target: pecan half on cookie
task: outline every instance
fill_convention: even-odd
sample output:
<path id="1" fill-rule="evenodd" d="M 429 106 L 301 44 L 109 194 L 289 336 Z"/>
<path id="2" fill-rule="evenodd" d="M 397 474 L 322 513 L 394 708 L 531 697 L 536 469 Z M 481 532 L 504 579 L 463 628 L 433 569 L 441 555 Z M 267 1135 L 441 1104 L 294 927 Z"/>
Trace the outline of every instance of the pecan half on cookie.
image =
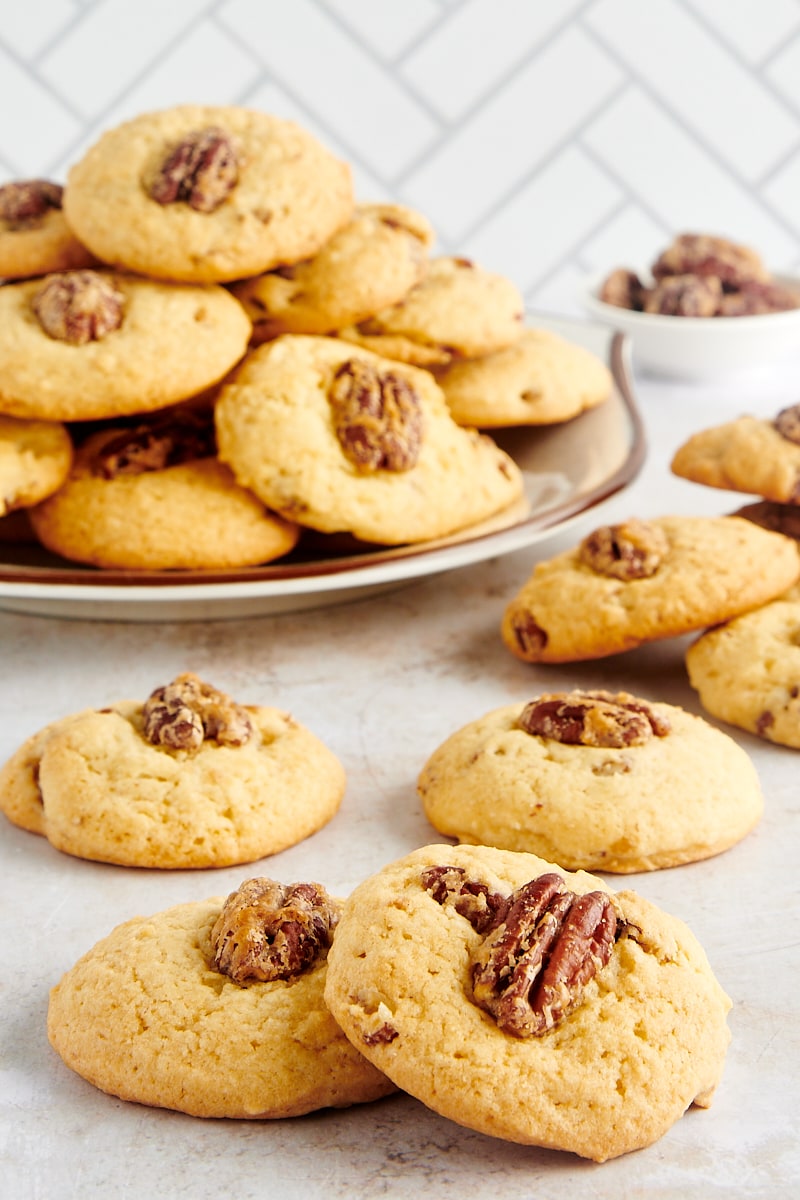
<path id="1" fill-rule="evenodd" d="M 124 296 L 109 277 L 92 270 L 75 270 L 47 276 L 32 298 L 32 307 L 42 329 L 49 337 L 75 345 L 84 345 L 91 341 L 99 341 L 122 325 Z"/>
<path id="2" fill-rule="evenodd" d="M 423 420 L 419 396 L 405 377 L 393 371 L 379 369 L 364 360 L 354 358 L 342 363 L 335 373 L 329 392 L 329 397 L 336 435 L 345 455 L 360 471 L 373 472 L 380 470 L 405 471 L 413 467 L 418 460 L 423 439 Z"/>
<path id="3" fill-rule="evenodd" d="M 216 444 L 212 413 L 186 412 L 165 415 L 143 422 L 129 429 L 121 430 L 103 443 L 92 461 L 92 474 L 105 479 L 113 479 L 123 475 L 138 475 L 216 455 Z"/>
<path id="4" fill-rule="evenodd" d="M 648 577 L 655 574 L 669 548 L 667 537 L 661 528 L 654 524 L 632 518 L 624 523 L 600 527 L 580 542 L 578 553 L 579 560 L 598 573 L 626 581 Z"/>
<path id="5" fill-rule="evenodd" d="M 178 676 L 169 684 L 154 691 L 145 703 L 143 709 L 144 736 L 154 745 L 192 752 L 198 751 L 205 740 L 213 740 L 222 745 L 234 747 L 244 745 L 253 734 L 253 723 L 246 709 L 236 703 L 224 693 L 205 683 L 192 673 L 185 673 Z"/>
<path id="6" fill-rule="evenodd" d="M 575 690 L 568 693 L 544 694 L 525 706 L 518 720 L 518 727 L 529 733 L 568 744 L 608 748 L 619 748 L 644 744 L 654 736 L 665 737 L 670 731 L 670 722 L 644 702 L 627 693 Z"/>
<path id="7" fill-rule="evenodd" d="M 62 209 L 63 188 L 59 185 L 43 179 L 10 182 L 0 187 L 0 222 L 4 223 L 11 231 L 38 228 L 49 211 Z"/>
<path id="8" fill-rule="evenodd" d="M 228 897 L 211 931 L 214 968 L 237 982 L 284 980 L 290 979 L 309 969 L 329 949 L 339 916 L 337 904 L 320 884 L 298 883 L 286 886 L 267 878 L 261 877 L 246 881 Z"/>

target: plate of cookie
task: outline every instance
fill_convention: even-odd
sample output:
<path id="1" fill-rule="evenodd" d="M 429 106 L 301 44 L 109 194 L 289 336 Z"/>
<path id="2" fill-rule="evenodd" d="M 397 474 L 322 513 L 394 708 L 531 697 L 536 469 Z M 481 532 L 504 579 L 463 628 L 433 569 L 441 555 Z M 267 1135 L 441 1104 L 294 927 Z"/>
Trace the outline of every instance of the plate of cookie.
<path id="1" fill-rule="evenodd" d="M 552 534 L 632 481 L 645 457 L 644 438 L 630 383 L 625 339 L 598 325 L 526 319 L 524 298 L 514 281 L 461 256 L 433 252 L 437 236 L 426 216 L 400 204 L 359 202 L 350 166 L 292 120 L 237 106 L 182 105 L 136 117 L 106 131 L 69 170 L 65 184 L 31 178 L 0 187 L 0 606 L 36 614 L 119 620 L 201 619 L 289 611 L 338 602 L 526 547 Z"/>
<path id="2" fill-rule="evenodd" d="M 0 517 L 0 608 L 45 616 L 126 621 L 226 619 L 297 611 L 345 602 L 392 589 L 419 578 L 445 572 L 531 546 L 548 539 L 629 485 L 637 477 L 646 457 L 645 434 L 631 379 L 628 337 L 601 325 L 578 320 L 537 317 L 531 324 L 540 335 L 565 340 L 573 347 L 583 348 L 608 367 L 612 390 L 604 401 L 561 421 L 550 415 L 544 424 L 491 428 L 491 442 L 519 468 L 523 491 L 497 512 L 447 535 L 398 545 L 307 528 L 288 552 L 262 565 L 208 568 L 98 567 L 76 561 L 49 547 L 31 531 L 31 517 L 47 507 L 45 503 Z M 83 512 L 91 507 L 82 495 Z"/>

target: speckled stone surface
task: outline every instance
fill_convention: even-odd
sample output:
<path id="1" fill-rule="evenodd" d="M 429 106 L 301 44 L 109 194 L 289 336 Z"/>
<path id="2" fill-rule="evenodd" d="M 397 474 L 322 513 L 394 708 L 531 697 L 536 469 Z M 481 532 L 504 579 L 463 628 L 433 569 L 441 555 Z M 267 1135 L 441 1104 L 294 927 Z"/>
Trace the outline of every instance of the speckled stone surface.
<path id="1" fill-rule="evenodd" d="M 282 1200 L 427 1196 L 440 1200 L 561 1196 L 574 1200 L 643 1197 L 794 1197 L 800 1181 L 800 1160 L 794 1117 L 800 1102 L 800 1017 L 796 941 L 798 898 L 796 866 L 797 753 L 718 724 L 753 756 L 767 805 L 761 824 L 738 845 L 709 861 L 627 878 L 626 884 L 691 925 L 733 1005 L 730 1021 L 733 1037 L 721 1085 L 710 1110 L 692 1110 L 651 1148 L 596 1166 L 567 1155 L 513 1145 L 457 1127 L 403 1095 L 353 1109 L 270 1123 L 204 1121 L 109 1098 L 69 1072 L 46 1042 L 47 989 L 97 940 L 125 918 L 231 890 L 250 874 L 265 873 L 289 882 L 311 877 L 341 896 L 382 864 L 438 837 L 424 818 L 415 790 L 415 778 L 429 754 L 449 733 L 488 710 L 544 691 L 581 687 L 625 690 L 701 712 L 684 667 L 685 637 L 591 663 L 549 667 L 520 663 L 505 650 L 498 631 L 503 608 L 539 558 L 555 553 L 602 522 L 669 513 L 726 513 L 738 506 L 738 498 L 670 476 L 668 460 L 689 432 L 745 412 L 770 412 L 797 399 L 797 364 L 714 385 L 680 387 L 644 377 L 636 384 L 650 444 L 649 460 L 635 485 L 544 545 L 338 607 L 237 621 L 135 624 L 60 620 L 0 611 L 3 666 L 0 694 L 0 757 L 8 757 L 27 735 L 63 714 L 149 691 L 181 671 L 192 670 L 245 702 L 287 708 L 331 747 L 347 767 L 348 788 L 340 811 L 329 825 L 301 844 L 248 868 L 156 873 L 72 860 L 41 838 L 5 823 L 0 828 L 0 912 L 3 952 L 0 998 L 0 1193 L 23 1200 L 187 1198 L 282 1196 Z"/>

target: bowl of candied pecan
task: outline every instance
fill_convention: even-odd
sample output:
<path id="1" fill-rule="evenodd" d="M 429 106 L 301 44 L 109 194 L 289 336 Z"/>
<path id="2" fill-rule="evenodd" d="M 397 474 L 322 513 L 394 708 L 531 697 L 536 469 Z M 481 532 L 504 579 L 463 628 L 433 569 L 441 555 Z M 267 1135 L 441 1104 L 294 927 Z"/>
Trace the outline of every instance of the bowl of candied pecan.
<path id="1" fill-rule="evenodd" d="M 749 247 L 714 235 L 681 233 L 655 260 L 647 273 L 639 273 L 627 267 L 618 267 L 591 282 L 582 295 L 584 306 L 592 316 L 630 336 L 635 364 L 648 372 L 678 378 L 709 378 L 761 366 L 796 355 L 800 360 L 800 280 L 768 272 L 757 252 Z"/>

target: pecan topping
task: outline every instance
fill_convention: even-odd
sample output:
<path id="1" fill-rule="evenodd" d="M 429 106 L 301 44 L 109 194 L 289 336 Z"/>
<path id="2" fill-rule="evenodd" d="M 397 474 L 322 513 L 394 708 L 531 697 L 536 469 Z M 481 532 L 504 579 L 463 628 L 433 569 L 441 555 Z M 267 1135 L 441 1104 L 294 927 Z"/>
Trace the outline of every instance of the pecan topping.
<path id="1" fill-rule="evenodd" d="M 716 315 L 722 298 L 722 284 L 716 276 L 708 275 L 683 274 L 664 277 L 654 288 L 647 290 L 644 296 L 643 309 L 646 313 L 690 317 L 712 317 Z"/>
<path id="2" fill-rule="evenodd" d="M 608 304 L 635 311 L 641 311 L 644 303 L 645 288 L 637 273 L 622 267 L 611 272 L 601 285 L 599 296 L 600 300 Z"/>
<path id="3" fill-rule="evenodd" d="M 656 572 L 668 549 L 668 541 L 661 527 L 651 523 L 633 519 L 623 523 L 599 528 L 589 535 L 580 543 L 578 554 L 580 561 L 598 573 L 627 581 L 651 576 Z"/>
<path id="4" fill-rule="evenodd" d="M 260 877 L 246 881 L 228 897 L 211 931 L 214 968 L 240 984 L 254 980 L 263 982 L 289 979 L 309 969 L 330 947 L 334 930 L 339 918 L 338 907 L 321 885 L 314 883 L 297 883 L 286 886 L 268 878 Z"/>
<path id="5" fill-rule="evenodd" d="M 654 279 L 661 280 L 670 276 L 686 275 L 715 277 L 726 291 L 734 290 L 746 281 L 766 278 L 766 272 L 759 255 L 750 248 L 733 242 L 728 239 L 704 234 L 680 234 L 673 242 L 655 261 L 652 268 Z"/>
<path id="6" fill-rule="evenodd" d="M 779 412 L 774 421 L 774 427 L 783 438 L 791 442 L 800 444 L 800 404 L 785 408 Z"/>
<path id="7" fill-rule="evenodd" d="M 383 469 L 397 472 L 411 469 L 418 461 L 423 435 L 423 420 L 419 396 L 406 378 L 391 371 L 378 371 L 371 363 L 355 358 L 342 363 L 336 372 L 329 393 L 336 434 L 346 457 L 361 471 L 373 472 Z"/>
<path id="8" fill-rule="evenodd" d="M 203 682 L 194 673 L 183 673 L 167 685 L 154 691 L 143 706 L 144 735 L 152 744 L 192 752 L 199 749 L 204 740 L 214 740 L 223 745 L 236 747 L 245 744 L 253 734 L 253 724 L 245 708 L 237 704 L 226 694 Z"/>
<path id="9" fill-rule="evenodd" d="M 792 310 L 800 306 L 800 295 L 779 283 L 750 280 L 744 282 L 738 290 L 723 295 L 716 315 L 723 316 L 745 316 Z"/>
<path id="10" fill-rule="evenodd" d="M 93 340 L 101 340 L 121 325 L 124 296 L 108 277 L 91 270 L 75 270 L 47 276 L 32 298 L 32 306 L 41 327 L 49 337 L 76 345 L 83 345 Z"/>
<path id="11" fill-rule="evenodd" d="M 579 896 L 567 890 L 560 876 L 549 872 L 528 883 L 512 894 L 505 919 L 489 933 L 471 957 L 473 1002 L 493 1015 L 500 1029 L 517 1038 L 539 1036 L 554 1028 L 580 1003 L 585 985 L 608 963 L 615 940 L 617 920 L 610 898 L 598 890 Z"/>
<path id="12" fill-rule="evenodd" d="M 135 475 L 162 469 L 202 458 L 213 457 L 216 453 L 215 433 L 212 414 L 186 413 L 169 414 L 123 431 L 106 441 L 97 454 L 92 465 L 93 474 L 111 480 L 121 475 Z"/>
<path id="13" fill-rule="evenodd" d="M 188 134 L 164 159 L 149 189 L 150 198 L 162 205 L 183 201 L 198 212 L 212 213 L 222 204 L 238 183 L 241 155 L 237 140 L 219 127 L 208 127 Z"/>
<path id="14" fill-rule="evenodd" d="M 61 210 L 63 189 L 60 185 L 41 179 L 13 182 L 0 186 L 0 219 L 13 231 L 38 227 L 50 210 Z"/>
<path id="15" fill-rule="evenodd" d="M 568 693 L 546 694 L 527 704 L 518 718 L 518 727 L 528 733 L 567 744 L 609 748 L 618 748 L 644 744 L 654 736 L 665 737 L 670 731 L 670 723 L 647 704 L 626 693 L 575 690 Z"/>
<path id="16" fill-rule="evenodd" d="M 458 914 L 467 919 L 477 932 L 482 933 L 493 927 L 504 918 L 508 907 L 508 898 L 490 890 L 485 884 L 468 879 L 464 868 L 452 866 L 434 866 L 423 871 L 421 877 L 422 885 L 440 905 L 451 903 Z"/>

